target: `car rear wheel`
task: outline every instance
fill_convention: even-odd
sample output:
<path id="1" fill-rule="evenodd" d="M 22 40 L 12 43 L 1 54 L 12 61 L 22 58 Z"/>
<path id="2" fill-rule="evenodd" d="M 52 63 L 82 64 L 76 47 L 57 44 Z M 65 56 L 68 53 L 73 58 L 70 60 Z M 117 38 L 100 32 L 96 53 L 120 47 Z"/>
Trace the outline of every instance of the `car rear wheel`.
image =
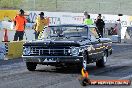
<path id="1" fill-rule="evenodd" d="M 107 60 L 107 52 L 105 50 L 102 57 L 102 59 L 101 59 L 96 62 L 96 66 L 99 67 L 105 67 Z"/>
<path id="2" fill-rule="evenodd" d="M 30 62 L 26 62 L 27 69 L 30 71 L 35 71 L 37 64 L 35 63 Z"/>

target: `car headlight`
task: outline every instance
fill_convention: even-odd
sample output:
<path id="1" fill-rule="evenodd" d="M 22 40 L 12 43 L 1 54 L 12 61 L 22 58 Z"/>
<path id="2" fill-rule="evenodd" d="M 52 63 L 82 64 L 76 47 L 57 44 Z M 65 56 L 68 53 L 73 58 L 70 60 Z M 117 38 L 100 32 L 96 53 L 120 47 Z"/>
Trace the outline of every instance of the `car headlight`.
<path id="1" fill-rule="evenodd" d="M 24 47 L 23 54 L 24 55 L 30 55 L 31 50 L 30 47 Z"/>
<path id="2" fill-rule="evenodd" d="M 72 46 L 71 51 L 72 56 L 78 56 L 79 54 L 79 47 L 73 47 Z"/>

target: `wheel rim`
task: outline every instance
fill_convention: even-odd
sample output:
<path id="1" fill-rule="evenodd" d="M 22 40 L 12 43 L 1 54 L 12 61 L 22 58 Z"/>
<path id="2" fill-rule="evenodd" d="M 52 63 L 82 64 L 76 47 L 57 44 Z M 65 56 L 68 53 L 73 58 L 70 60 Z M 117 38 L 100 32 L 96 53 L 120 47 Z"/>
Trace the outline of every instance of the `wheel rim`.
<path id="1" fill-rule="evenodd" d="M 87 61 L 85 60 L 83 60 L 83 66 L 85 70 L 87 66 Z"/>
<path id="2" fill-rule="evenodd" d="M 86 70 L 87 65 L 86 54 L 83 60 L 83 66 Z"/>
<path id="3" fill-rule="evenodd" d="M 105 64 L 107 61 L 107 57 L 105 52 L 103 58 Z"/>

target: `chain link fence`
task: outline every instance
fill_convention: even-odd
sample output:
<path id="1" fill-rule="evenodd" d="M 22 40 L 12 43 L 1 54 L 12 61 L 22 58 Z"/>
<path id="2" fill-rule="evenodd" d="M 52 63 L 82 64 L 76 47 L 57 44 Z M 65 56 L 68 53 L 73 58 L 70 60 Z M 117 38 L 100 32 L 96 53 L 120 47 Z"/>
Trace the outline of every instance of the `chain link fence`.
<path id="1" fill-rule="evenodd" d="M 0 0 L 0 9 L 19 9 L 23 3 L 23 0 Z"/>
<path id="2" fill-rule="evenodd" d="M 23 8 L 27 10 L 35 10 L 50 11 L 60 11 L 65 12 L 63 11 L 70 12 L 80 12 L 87 11 L 91 13 L 107 13 L 118 14 L 120 11 L 119 12 L 120 8 L 120 4 L 119 0 L 117 3 L 117 1 L 113 3 L 112 1 L 110 2 L 105 1 L 101 0 L 80 0 L 82 1 L 78 0 L 24 0 Z"/>
<path id="3" fill-rule="evenodd" d="M 132 6 L 132 1 L 130 0 L 0 0 L 0 9 L 19 9 L 21 8 L 25 10 L 38 11 L 58 11 L 65 12 L 63 11 L 68 12 L 79 12 L 88 11 L 90 13 L 96 13 L 117 14 L 121 13 L 124 14 L 130 14 L 128 15 L 132 14 L 131 9 L 132 9 L 131 4 Z"/>

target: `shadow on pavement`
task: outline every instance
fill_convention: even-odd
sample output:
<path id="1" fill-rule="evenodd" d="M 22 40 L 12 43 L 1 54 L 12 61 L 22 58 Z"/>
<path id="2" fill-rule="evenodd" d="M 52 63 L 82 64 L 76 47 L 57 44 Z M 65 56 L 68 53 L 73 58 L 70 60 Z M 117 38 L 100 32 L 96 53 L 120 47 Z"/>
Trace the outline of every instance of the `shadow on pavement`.
<path id="1" fill-rule="evenodd" d="M 76 66 L 64 67 L 58 67 L 48 66 L 47 68 L 43 68 L 35 70 L 35 71 L 40 72 L 48 72 L 55 73 L 68 74 L 81 74 L 81 70 L 82 68 Z M 96 67 L 97 66 L 89 65 L 87 68 L 88 71 L 91 71 L 95 69 Z"/>

